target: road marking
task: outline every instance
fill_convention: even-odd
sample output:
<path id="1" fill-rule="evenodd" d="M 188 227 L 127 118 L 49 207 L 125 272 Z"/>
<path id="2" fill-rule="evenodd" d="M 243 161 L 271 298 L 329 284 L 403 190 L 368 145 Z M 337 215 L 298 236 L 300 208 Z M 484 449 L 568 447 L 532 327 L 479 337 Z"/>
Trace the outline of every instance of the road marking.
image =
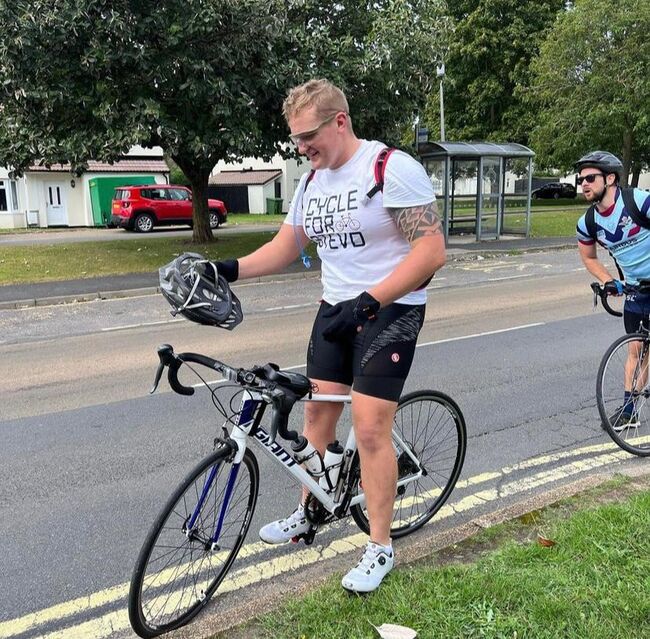
<path id="1" fill-rule="evenodd" d="M 457 341 L 498 334 L 506 332 L 541 326 L 545 325 L 545 322 L 537 322 L 539 323 L 534 323 L 506 328 L 461 336 L 428 342 L 420 344 L 417 344 L 416 348 L 444 343 Z"/>
<path id="2" fill-rule="evenodd" d="M 517 279 L 532 277 L 538 274 L 528 273 L 530 274 L 521 274 L 509 276 L 499 277 L 493 278 L 489 278 L 485 281 L 492 282 Z"/>
<path id="3" fill-rule="evenodd" d="M 545 325 L 544 321 L 538 323 L 534 323 L 479 333 L 428 342 L 416 345 L 416 348 L 450 342 L 491 335 Z M 225 379 L 219 379 L 206 382 L 199 382 L 189 385 L 193 388 L 198 388 L 206 386 L 211 386 L 223 383 L 229 380 Z M 282 367 L 282 370 L 293 370 L 305 368 L 307 364 L 300 364 Z M 172 392 L 170 389 L 162 392 Z"/>
<path id="4" fill-rule="evenodd" d="M 434 522 L 497 500 L 501 497 L 516 495 L 547 484 L 630 458 L 629 454 L 621 450 L 612 442 L 542 456 L 503 468 L 499 471 L 486 472 L 458 482 L 456 490 L 503 478 L 511 473 L 585 455 L 590 456 L 585 459 L 572 460 L 554 469 L 541 471 L 527 477 L 468 495 L 455 502 L 444 505 L 434 518 Z M 281 557 L 277 557 L 233 572 L 224 583 L 222 592 L 235 590 L 259 581 L 266 580 L 323 558 L 331 557 L 362 547 L 368 537 L 362 533 L 356 533 L 341 539 L 333 540 L 329 545 L 317 551 L 313 549 L 300 550 Z M 0 639 L 8 639 L 53 622 L 90 612 L 94 609 L 127 599 L 129 584 L 124 583 L 113 587 L 4 622 L 0 622 Z M 130 628 L 126 610 L 121 610 L 51 633 L 37 635 L 43 639 L 103 639 L 118 631 Z M 251 557 L 269 548 L 261 542 L 254 542 L 243 547 L 238 557 Z M 650 436 L 638 439 L 650 441 Z"/>
<path id="5" fill-rule="evenodd" d="M 131 329 L 150 326 L 163 325 L 171 324 L 179 322 L 186 321 L 185 318 L 176 318 L 174 319 L 157 321 L 153 322 L 146 322 L 135 324 L 111 327 L 100 328 L 101 332 L 111 332 Z"/>
<path id="6" fill-rule="evenodd" d="M 416 345 L 416 348 L 457 341 L 492 335 L 546 325 L 543 322 L 528 324 L 479 333 L 472 334 L 428 342 Z M 219 379 L 206 382 L 201 381 L 190 385 L 193 388 L 199 388 L 207 386 L 212 386 L 226 382 L 226 379 Z M 293 370 L 306 368 L 306 364 L 300 364 L 282 367 L 282 370 Z M 159 391 L 164 393 L 173 392 L 170 388 Z"/>
<path id="7" fill-rule="evenodd" d="M 319 304 L 319 302 L 310 302 L 308 303 L 296 304 L 283 306 L 271 307 L 262 310 L 261 312 L 269 312 L 293 309 L 300 308 L 305 308 L 312 307 Z"/>

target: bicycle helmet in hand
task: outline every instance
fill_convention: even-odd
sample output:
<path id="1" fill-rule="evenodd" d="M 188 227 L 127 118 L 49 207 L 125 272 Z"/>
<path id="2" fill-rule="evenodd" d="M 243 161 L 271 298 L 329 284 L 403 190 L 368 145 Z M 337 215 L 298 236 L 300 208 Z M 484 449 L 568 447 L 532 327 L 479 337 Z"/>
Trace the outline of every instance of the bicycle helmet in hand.
<path id="1" fill-rule="evenodd" d="M 593 151 L 582 157 L 575 165 L 575 170 L 578 172 L 585 168 L 595 168 L 599 169 L 605 174 L 614 173 L 619 180 L 623 170 L 623 165 L 620 159 L 611 153 L 604 151 Z"/>
<path id="2" fill-rule="evenodd" d="M 216 265 L 199 254 L 193 253 L 185 253 L 159 269 L 159 279 L 161 292 L 172 307 L 172 315 L 181 314 L 191 321 L 202 324 L 216 326 L 231 330 L 244 319 L 240 303 L 223 276 L 219 275 Z"/>

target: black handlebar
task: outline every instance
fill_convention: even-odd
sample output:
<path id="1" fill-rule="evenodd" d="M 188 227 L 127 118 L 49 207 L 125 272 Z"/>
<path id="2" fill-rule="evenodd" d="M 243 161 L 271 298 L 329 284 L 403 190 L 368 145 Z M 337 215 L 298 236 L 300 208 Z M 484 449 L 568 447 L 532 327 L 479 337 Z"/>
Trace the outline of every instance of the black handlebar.
<path id="1" fill-rule="evenodd" d="M 178 378 L 178 372 L 183 363 L 190 362 L 199 364 L 218 372 L 227 379 L 245 388 L 248 387 L 259 391 L 265 400 L 272 405 L 272 416 L 270 438 L 270 443 L 274 443 L 277 433 L 285 440 L 295 441 L 299 436 L 296 431 L 288 430 L 288 418 L 295 402 L 302 397 L 266 377 L 273 377 L 278 370 L 275 365 L 269 364 L 251 369 L 235 369 L 217 360 L 195 353 L 183 353 L 175 354 L 171 345 L 163 344 L 157 350 L 160 362 L 155 376 L 154 385 L 149 393 L 155 393 L 165 367 L 168 367 L 168 379 L 170 386 L 176 393 L 184 395 L 194 395 L 194 388 L 182 385 Z"/>
<path id="2" fill-rule="evenodd" d="M 592 282 L 590 286 L 594 295 L 594 308 L 597 306 L 598 298 L 600 298 L 603 308 L 610 314 L 616 317 L 621 317 L 624 313 L 612 309 L 608 301 L 609 296 L 613 294 L 603 285 L 601 285 L 597 282 Z M 622 288 L 624 293 L 631 291 L 630 287 L 624 284 Z"/>

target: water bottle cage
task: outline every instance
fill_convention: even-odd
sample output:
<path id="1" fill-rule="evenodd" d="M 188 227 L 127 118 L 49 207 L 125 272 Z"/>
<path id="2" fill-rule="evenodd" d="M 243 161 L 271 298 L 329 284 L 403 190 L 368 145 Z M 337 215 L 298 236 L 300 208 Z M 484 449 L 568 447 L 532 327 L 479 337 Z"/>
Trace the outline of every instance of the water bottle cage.
<path id="1" fill-rule="evenodd" d="M 324 476 L 326 471 L 323 466 L 322 460 L 318 451 L 315 450 L 306 456 L 300 458 L 300 463 L 303 464 L 308 465 L 308 462 L 315 458 L 319 459 L 321 470 L 316 472 L 307 470 L 311 476 L 315 478 L 320 478 Z"/>
<path id="2" fill-rule="evenodd" d="M 333 484 L 331 480 L 332 472 L 341 468 L 343 464 L 343 459 L 330 465 L 324 469 L 323 477 L 327 485 L 326 491 L 329 492 L 333 491 L 338 483 L 339 473 L 337 473 L 337 481 Z"/>

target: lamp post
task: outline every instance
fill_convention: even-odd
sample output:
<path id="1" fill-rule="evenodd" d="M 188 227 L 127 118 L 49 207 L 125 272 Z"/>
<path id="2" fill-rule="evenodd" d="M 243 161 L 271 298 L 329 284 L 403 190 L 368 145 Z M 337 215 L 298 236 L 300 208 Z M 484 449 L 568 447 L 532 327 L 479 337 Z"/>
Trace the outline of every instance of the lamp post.
<path id="1" fill-rule="evenodd" d="M 440 140 L 445 142 L 444 106 L 443 80 L 445 73 L 445 66 L 442 62 L 437 65 L 437 76 L 440 81 Z"/>

